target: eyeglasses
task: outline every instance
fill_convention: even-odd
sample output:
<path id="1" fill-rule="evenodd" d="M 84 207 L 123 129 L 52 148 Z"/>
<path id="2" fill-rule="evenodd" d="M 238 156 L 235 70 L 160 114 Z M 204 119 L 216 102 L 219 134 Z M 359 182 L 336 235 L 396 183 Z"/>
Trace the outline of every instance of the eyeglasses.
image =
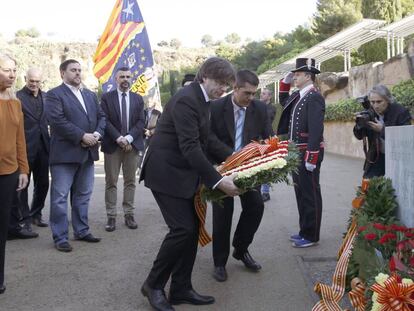
<path id="1" fill-rule="evenodd" d="M 383 100 L 370 100 L 370 102 L 372 105 L 375 104 L 379 104 L 383 102 Z"/>

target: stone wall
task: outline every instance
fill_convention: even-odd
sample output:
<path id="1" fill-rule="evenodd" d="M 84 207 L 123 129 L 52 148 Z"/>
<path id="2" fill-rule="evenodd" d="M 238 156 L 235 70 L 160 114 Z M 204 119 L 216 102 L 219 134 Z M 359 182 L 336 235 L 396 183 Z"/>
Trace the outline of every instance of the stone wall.
<path id="1" fill-rule="evenodd" d="M 408 46 L 408 53 L 398 55 L 384 62 L 371 63 L 359 66 L 351 67 L 348 73 L 341 72 L 337 73 L 323 73 L 319 75 L 317 83 L 325 99 L 327 104 L 334 103 L 341 99 L 354 98 L 365 95 L 374 86 L 378 84 L 383 84 L 390 87 L 402 81 L 408 80 L 414 77 L 414 41 L 411 41 Z"/>
<path id="2" fill-rule="evenodd" d="M 363 151 L 363 145 L 362 141 L 356 139 L 353 133 L 354 122 L 325 122 L 324 126 L 324 130 L 325 150 L 332 153 L 361 158 L 365 158 Z"/>

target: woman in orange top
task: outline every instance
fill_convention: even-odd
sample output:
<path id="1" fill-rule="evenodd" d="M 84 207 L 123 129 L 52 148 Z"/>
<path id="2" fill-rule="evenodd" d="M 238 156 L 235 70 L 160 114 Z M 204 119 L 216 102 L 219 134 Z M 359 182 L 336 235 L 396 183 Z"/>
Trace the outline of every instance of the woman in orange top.
<path id="1" fill-rule="evenodd" d="M 23 189 L 27 186 L 29 169 L 27 158 L 24 131 L 23 115 L 20 102 L 16 97 L 12 88 L 16 78 L 16 62 L 10 56 L 0 53 L 0 154 L 0 294 L 4 293 L 6 288 L 4 285 L 4 270 L 5 248 L 7 237 L 10 209 L 15 192 Z"/>

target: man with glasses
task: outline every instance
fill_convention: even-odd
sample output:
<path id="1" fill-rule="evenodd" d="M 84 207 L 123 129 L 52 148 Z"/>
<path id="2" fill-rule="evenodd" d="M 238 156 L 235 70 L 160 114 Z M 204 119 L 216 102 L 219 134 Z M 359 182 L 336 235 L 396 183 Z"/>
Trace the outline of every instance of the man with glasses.
<path id="1" fill-rule="evenodd" d="M 224 145 L 228 156 L 238 151 L 253 140 L 267 139 L 272 133 L 271 124 L 267 112 L 266 104 L 254 99 L 259 82 L 257 75 L 249 70 L 239 70 L 236 75 L 236 80 L 232 93 L 212 103 L 211 108 L 211 130 Z M 259 187 L 254 190 L 241 194 L 240 198 L 242 210 L 233 239 L 233 245 L 234 249 L 233 256 L 236 260 L 241 260 L 248 269 L 255 272 L 261 270 L 261 265 L 254 260 L 248 249 L 260 224 L 263 215 L 264 205 Z M 213 202 L 213 250 L 214 267 L 213 277 L 221 283 L 227 279 L 227 273 L 225 268 L 230 252 L 230 237 L 234 204 L 234 200 L 231 196 L 223 200 L 223 206 Z M 215 162 L 219 164 L 226 158 L 214 158 Z"/>
<path id="2" fill-rule="evenodd" d="M 28 201 L 28 187 L 17 193 L 10 220 L 9 229 L 9 236 L 12 238 L 20 238 L 25 239 L 38 237 L 38 233 L 32 232 L 31 223 L 41 227 L 47 227 L 48 225 L 42 218 L 42 210 L 44 206 L 49 187 L 49 146 L 50 140 L 46 115 L 44 109 L 44 101 L 45 93 L 41 91 L 42 73 L 40 69 L 36 68 L 30 68 L 27 72 L 25 78 L 26 85 L 20 90 L 16 94 L 22 104 L 22 109 L 24 116 L 24 124 L 27 155 L 30 170 L 29 177 L 29 182 L 32 173 L 34 183 L 32 200 L 30 208 Z"/>
<path id="3" fill-rule="evenodd" d="M 106 126 L 101 148 L 104 153 L 105 184 L 105 203 L 108 220 L 105 230 L 109 232 L 114 231 L 116 227 L 117 205 L 117 184 L 121 166 L 122 166 L 124 186 L 122 206 L 123 206 L 125 225 L 130 229 L 137 229 L 137 224 L 134 218 L 134 197 L 136 186 L 136 174 L 138 163 L 138 153 L 144 150 L 143 135 L 144 121 L 144 102 L 141 96 L 130 91 L 132 74 L 127 66 L 117 69 L 116 76 L 117 89 L 103 95 L 101 101 L 101 106 L 106 116 Z"/>
<path id="4" fill-rule="evenodd" d="M 159 207 L 169 230 L 163 241 L 151 270 L 141 290 L 142 294 L 148 298 L 150 304 L 155 310 L 170 311 L 175 310 L 171 305 L 183 303 L 198 305 L 214 304 L 214 297 L 201 295 L 194 290 L 191 278 L 197 251 L 199 228 L 199 220 L 196 214 L 194 198 L 197 190 L 202 184 L 210 188 L 218 188 L 228 195 L 232 196 L 240 194 L 233 182 L 234 176 L 222 177 L 208 160 L 207 155 L 221 153 L 218 157 L 225 157 L 227 152 L 218 146 L 220 142 L 209 134 L 210 100 L 218 98 L 223 95 L 229 84 L 234 81 L 234 70 L 232 65 L 226 60 L 216 57 L 211 57 L 202 64 L 196 76 L 195 81 L 179 90 L 166 105 L 144 159 L 140 180 L 145 180 L 145 186 L 150 188 Z M 165 295 L 164 288 L 171 276 L 171 280 L 169 301 Z M 213 139 L 217 141 L 210 144 Z"/>

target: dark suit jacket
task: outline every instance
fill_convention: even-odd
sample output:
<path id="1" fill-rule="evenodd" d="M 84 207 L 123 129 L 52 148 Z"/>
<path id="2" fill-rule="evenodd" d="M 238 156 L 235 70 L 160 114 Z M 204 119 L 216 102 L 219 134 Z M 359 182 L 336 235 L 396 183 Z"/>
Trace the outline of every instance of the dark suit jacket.
<path id="1" fill-rule="evenodd" d="M 146 153 L 141 173 L 140 180 L 145 180 L 145 186 L 155 191 L 176 197 L 189 199 L 194 196 L 200 182 L 212 188 L 222 177 L 209 162 L 206 156 L 208 152 L 214 153 L 223 151 L 219 149 L 215 149 L 217 145 L 213 143 L 209 145 L 209 139 L 215 139 L 210 135 L 209 116 L 209 104 L 206 102 L 199 83 L 195 82 L 178 91 L 167 104 L 158 122 L 157 128 Z"/>
<path id="2" fill-rule="evenodd" d="M 87 148 L 81 147 L 81 141 L 84 134 L 89 133 L 98 132 L 103 138 L 105 125 L 105 116 L 100 107 L 95 93 L 87 89 L 81 90 L 88 114 L 86 113 L 80 102 L 69 88 L 64 84 L 61 85 L 49 91 L 46 96 L 45 101 L 46 114 L 51 128 L 50 159 L 50 164 L 77 163 L 84 163 L 90 158 L 94 160 L 99 160 L 98 146 Z"/>
<path id="3" fill-rule="evenodd" d="M 17 97 L 18 97 L 22 104 L 22 109 L 24 116 L 24 124 L 27 154 L 29 163 L 34 161 L 39 148 L 43 147 L 48 153 L 49 151 L 50 138 L 48 131 L 48 125 L 45 111 L 44 100 L 46 93 L 42 92 L 39 92 L 40 99 L 42 103 L 43 110 L 39 118 L 36 112 L 36 107 L 32 104 L 31 99 L 32 95 L 30 90 L 26 87 L 24 87 L 16 93 Z"/>
<path id="4" fill-rule="evenodd" d="M 321 148 L 323 150 L 323 139 L 325 107 L 325 101 L 321 94 L 314 87 L 301 98 L 298 90 L 294 92 L 289 96 L 289 92 L 280 92 L 279 99 L 283 107 L 282 116 L 278 128 L 278 135 L 283 134 L 288 134 L 288 138 L 296 143 L 301 151 L 305 151 L 304 157 L 305 161 L 315 164 L 322 161 L 322 156 L 319 156 Z"/>
<path id="5" fill-rule="evenodd" d="M 225 144 L 229 153 L 228 155 L 231 155 L 234 149 L 235 139 L 235 129 L 234 110 L 231 98 L 232 94 L 228 95 L 211 103 L 211 129 L 218 139 L 220 141 Z M 266 104 L 257 100 L 253 100 L 247 108 L 246 111 L 243 132 L 243 141 L 242 145 L 245 146 L 253 140 L 265 139 L 272 135 L 272 130 L 270 121 L 267 112 Z M 216 163 L 220 163 L 225 159 L 215 158 L 212 156 Z"/>
<path id="6" fill-rule="evenodd" d="M 101 107 L 106 116 L 106 124 L 104 137 L 103 137 L 101 150 L 105 153 L 111 154 L 118 148 L 118 144 L 116 143 L 116 139 L 121 136 L 121 129 L 122 129 L 119 99 L 117 90 L 116 90 L 103 94 L 101 101 Z M 129 98 L 130 102 L 129 111 L 129 130 L 127 134 L 131 135 L 133 139 L 132 145 L 136 151 L 144 150 L 143 138 L 144 118 L 144 102 L 141 96 L 133 92 L 129 92 Z"/>

